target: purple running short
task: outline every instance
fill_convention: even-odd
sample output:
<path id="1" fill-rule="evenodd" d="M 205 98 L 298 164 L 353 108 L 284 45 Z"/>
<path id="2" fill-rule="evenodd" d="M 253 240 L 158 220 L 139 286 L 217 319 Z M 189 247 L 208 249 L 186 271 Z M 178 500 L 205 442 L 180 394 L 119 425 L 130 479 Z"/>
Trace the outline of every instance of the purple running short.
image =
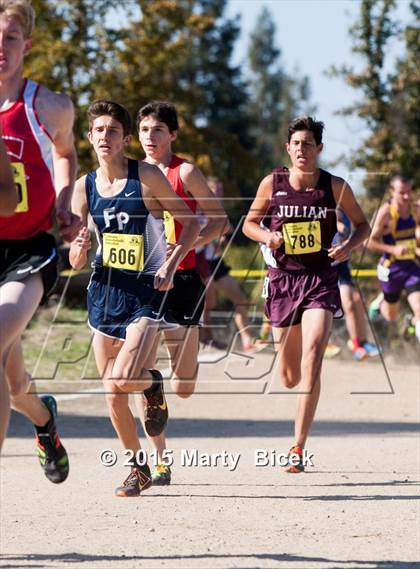
<path id="1" fill-rule="evenodd" d="M 319 308 L 333 312 L 334 318 L 341 318 L 343 314 L 338 283 L 338 276 L 336 268 L 330 268 L 318 273 L 300 272 L 302 271 L 288 272 L 277 269 L 269 268 L 268 277 L 269 281 L 265 309 L 265 313 L 273 327 L 286 327 L 300 324 L 304 310 Z"/>
<path id="2" fill-rule="evenodd" d="M 380 280 L 380 284 L 383 291 L 385 300 L 390 303 L 397 303 L 403 290 L 406 290 L 407 294 L 414 292 L 420 291 L 420 267 L 414 262 L 410 261 L 408 262 L 393 262 L 388 269 L 387 281 Z M 380 274 L 383 279 L 385 275 Z"/>

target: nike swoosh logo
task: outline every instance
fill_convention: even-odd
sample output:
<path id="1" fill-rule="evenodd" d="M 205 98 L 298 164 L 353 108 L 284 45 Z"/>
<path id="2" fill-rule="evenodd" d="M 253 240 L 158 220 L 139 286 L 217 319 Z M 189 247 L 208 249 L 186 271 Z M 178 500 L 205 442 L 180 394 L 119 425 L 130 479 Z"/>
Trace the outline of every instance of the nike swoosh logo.
<path id="1" fill-rule="evenodd" d="M 287 192 L 278 191 L 275 195 L 278 196 L 283 196 L 287 195 Z"/>
<path id="2" fill-rule="evenodd" d="M 158 405 L 161 410 L 164 411 L 167 409 L 167 405 L 165 401 L 162 405 Z"/>
<path id="3" fill-rule="evenodd" d="M 29 267 L 23 269 L 19 269 L 15 272 L 18 274 L 22 274 L 27 272 L 33 269 L 33 266 L 29 266 Z"/>
<path id="4" fill-rule="evenodd" d="M 135 191 L 132 192 L 123 194 L 125 195 L 125 197 L 129 197 L 135 193 Z"/>

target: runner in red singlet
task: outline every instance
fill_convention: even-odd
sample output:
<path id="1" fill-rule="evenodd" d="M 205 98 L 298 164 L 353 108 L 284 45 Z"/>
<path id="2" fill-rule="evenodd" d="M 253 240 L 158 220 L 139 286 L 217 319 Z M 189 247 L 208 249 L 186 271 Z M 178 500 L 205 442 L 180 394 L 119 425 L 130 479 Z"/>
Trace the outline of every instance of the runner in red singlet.
<path id="1" fill-rule="evenodd" d="M 228 228 L 227 217 L 219 201 L 211 192 L 201 171 L 192 163 L 172 153 L 172 144 L 176 138 L 179 127 L 176 109 L 171 103 L 158 101 L 146 105 L 138 111 L 137 126 L 140 140 L 148 162 L 156 165 L 165 173 L 175 193 L 183 199 L 193 213 L 199 208 L 209 220 L 201 232 L 193 248 L 178 267 L 174 280 L 174 288 L 169 292 L 168 305 L 170 314 L 178 327 L 165 330 L 165 339 L 170 356 L 173 375 L 171 379 L 172 390 L 182 398 L 188 398 L 194 392 L 198 371 L 199 334 L 198 327 L 204 304 L 205 290 L 197 271 L 195 248 L 204 245 L 221 236 Z M 165 232 L 169 248 L 177 242 L 182 226 L 172 220 L 171 216 L 166 215 Z M 153 475 L 154 484 L 170 484 L 170 469 L 159 463 Z M 165 437 L 163 432 L 160 436 L 151 439 L 161 458 L 165 445 Z M 141 410 L 143 403 L 141 396 L 135 396 Z"/>
<path id="2" fill-rule="evenodd" d="M 70 205 L 76 170 L 76 157 L 73 140 L 73 105 L 67 95 L 54 93 L 32 81 L 23 78 L 23 60 L 31 46 L 31 36 L 34 24 L 34 11 L 27 0 L 0 0 L 0 120 L 2 136 L 11 161 L 19 200 L 14 214 L 8 217 L 0 217 L 0 320 L 1 350 L 0 367 L 7 380 L 12 407 L 29 418 L 34 425 L 37 441 L 37 452 L 40 463 L 48 479 L 55 483 L 63 482 L 68 475 L 69 467 L 67 454 L 60 441 L 55 424 L 56 400 L 51 396 L 38 397 L 30 387 L 30 376 L 25 370 L 22 354 L 21 336 L 40 303 L 45 299 L 57 280 L 57 251 L 54 236 L 47 232 L 52 228 L 54 213 L 59 223 L 62 237 L 70 242 L 76 236 L 79 225 L 78 217 L 71 214 Z M 4 436 L 8 424 L 2 407 L 1 436 Z"/>

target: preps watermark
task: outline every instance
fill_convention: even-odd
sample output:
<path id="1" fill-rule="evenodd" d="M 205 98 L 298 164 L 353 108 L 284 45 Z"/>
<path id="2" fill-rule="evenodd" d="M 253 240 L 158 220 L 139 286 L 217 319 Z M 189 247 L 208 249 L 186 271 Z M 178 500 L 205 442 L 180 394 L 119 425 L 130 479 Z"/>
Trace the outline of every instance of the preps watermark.
<path id="1" fill-rule="evenodd" d="M 280 467 L 284 468 L 290 466 L 296 466 L 300 465 L 314 467 L 313 459 L 314 455 L 303 448 L 302 454 L 290 452 L 286 453 L 280 453 L 274 449 L 255 449 L 254 454 L 254 465 L 257 467 Z"/>

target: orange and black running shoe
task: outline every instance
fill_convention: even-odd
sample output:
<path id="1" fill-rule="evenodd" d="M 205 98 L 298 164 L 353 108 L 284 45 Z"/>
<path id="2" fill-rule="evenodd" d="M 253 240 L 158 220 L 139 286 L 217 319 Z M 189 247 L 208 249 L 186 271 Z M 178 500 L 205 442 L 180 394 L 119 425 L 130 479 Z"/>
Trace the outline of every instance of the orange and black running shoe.
<path id="1" fill-rule="evenodd" d="M 161 434 L 164 430 L 168 421 L 168 408 L 164 393 L 163 378 L 161 374 L 158 370 L 153 369 L 149 370 L 153 377 L 153 381 L 152 386 L 144 391 L 144 395 L 146 400 L 145 419 L 145 430 L 149 436 L 156 436 Z"/>
<path id="2" fill-rule="evenodd" d="M 55 398 L 50 395 L 45 395 L 40 397 L 41 400 L 50 412 L 51 418 L 45 427 L 39 427 L 34 424 L 37 445 L 36 451 L 40 464 L 44 471 L 45 476 L 52 482 L 57 484 L 65 481 L 69 473 L 69 461 L 67 453 L 60 440 L 56 425 L 57 405 Z"/>
<path id="3" fill-rule="evenodd" d="M 289 451 L 288 456 L 288 460 L 289 464 L 285 467 L 285 472 L 290 473 L 299 473 L 304 472 L 303 455 L 303 450 L 300 446 L 294 445 Z"/>
<path id="4" fill-rule="evenodd" d="M 141 468 L 135 467 L 132 469 L 128 477 L 124 480 L 123 484 L 115 489 L 115 495 L 118 497 L 138 497 L 141 493 L 152 485 L 151 473 L 149 468 L 147 465 Z"/>
<path id="5" fill-rule="evenodd" d="M 158 485 L 161 486 L 166 485 L 170 485 L 171 481 L 171 470 L 169 466 L 159 463 L 161 464 L 157 464 L 152 474 L 152 480 L 154 486 Z"/>

